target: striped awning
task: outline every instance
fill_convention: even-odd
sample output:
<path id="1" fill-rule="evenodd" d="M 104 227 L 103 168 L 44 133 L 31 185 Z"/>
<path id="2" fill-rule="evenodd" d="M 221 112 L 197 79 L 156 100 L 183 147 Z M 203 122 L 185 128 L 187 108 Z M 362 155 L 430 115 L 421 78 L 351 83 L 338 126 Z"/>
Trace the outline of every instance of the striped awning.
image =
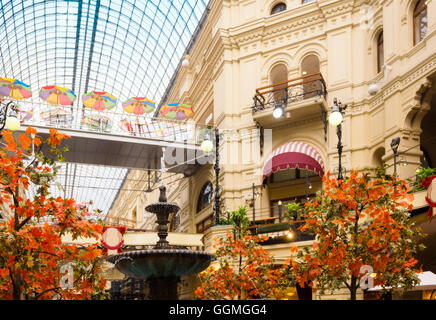
<path id="1" fill-rule="evenodd" d="M 305 143 L 296 141 L 287 143 L 279 147 L 272 152 L 266 161 L 263 171 L 263 180 L 272 174 L 280 170 L 293 169 L 297 169 L 295 168 L 310 170 L 322 177 L 324 174 L 324 164 L 321 156 L 315 148 Z"/>

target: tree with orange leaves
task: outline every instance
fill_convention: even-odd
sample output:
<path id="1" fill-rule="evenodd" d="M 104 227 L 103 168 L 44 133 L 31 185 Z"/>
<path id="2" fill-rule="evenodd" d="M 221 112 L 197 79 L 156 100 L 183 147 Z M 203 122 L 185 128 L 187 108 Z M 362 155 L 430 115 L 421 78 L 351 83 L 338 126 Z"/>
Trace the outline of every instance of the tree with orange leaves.
<path id="1" fill-rule="evenodd" d="M 227 233 L 226 237 L 216 240 L 216 244 L 217 250 L 215 254 L 219 263 L 218 267 L 211 266 L 198 275 L 202 284 L 196 289 L 195 294 L 199 299 L 208 300 L 244 300 L 258 298 L 280 298 L 279 288 L 282 286 L 284 280 L 282 270 L 273 264 L 273 259 L 266 250 L 262 248 L 259 242 L 264 241 L 258 237 L 246 234 L 240 237 L 236 237 L 231 233 Z"/>
<path id="2" fill-rule="evenodd" d="M 218 239 L 214 239 L 216 251 L 215 254 L 219 264 L 217 267 L 211 266 L 198 275 L 202 284 L 196 289 L 195 294 L 199 299 L 210 300 L 243 300 L 257 298 L 280 298 L 280 290 L 282 286 L 286 286 L 286 278 L 283 277 L 283 269 L 275 264 L 273 258 L 259 243 L 265 241 L 267 237 L 261 237 L 251 235 L 244 224 L 240 220 L 245 221 L 244 217 L 245 213 L 244 208 L 240 208 L 232 213 L 232 220 L 239 220 L 235 225 L 237 232 L 228 232 L 225 237 Z"/>
<path id="3" fill-rule="evenodd" d="M 62 160 L 62 152 L 67 149 L 61 147 L 61 141 L 69 137 L 51 128 L 48 140 L 42 141 L 34 128 L 30 127 L 16 139 L 10 131 L 3 131 L 2 136 L 6 143 L 0 147 L 0 206 L 10 213 L 10 218 L 0 224 L 0 299 L 88 299 L 103 292 L 106 283 L 101 273 L 101 250 L 94 245 L 80 247 L 62 243 L 62 236 L 68 233 L 72 235 L 73 239 L 90 237 L 97 238 L 102 231 L 102 226 L 91 222 L 88 218 L 89 214 L 86 209 L 74 200 L 50 196 L 49 188 L 57 171 L 56 160 Z M 49 158 L 40 151 L 34 149 L 47 144 L 54 157 Z M 30 197 L 29 189 L 36 189 Z"/>
<path id="4" fill-rule="evenodd" d="M 415 241 L 424 235 L 415 228 L 409 217 L 408 210 L 412 209 L 413 194 L 408 193 L 409 189 L 406 181 L 400 180 L 395 176 L 386 175 L 383 170 L 377 170 L 375 177 L 356 171 L 351 172 L 350 176 L 338 181 L 328 174 L 324 178 L 324 192 L 318 194 L 314 201 L 306 203 L 304 217 L 306 222 L 299 230 L 312 232 L 317 236 L 311 248 L 290 248 L 296 254 L 289 262 L 289 268 L 301 286 L 309 285 L 323 295 L 328 288 L 332 292 L 344 286 L 350 290 L 350 300 L 355 300 L 360 283 L 364 287 L 373 282 L 373 286 L 410 288 L 418 283 L 417 269 L 417 261 L 413 256 L 424 247 Z"/>

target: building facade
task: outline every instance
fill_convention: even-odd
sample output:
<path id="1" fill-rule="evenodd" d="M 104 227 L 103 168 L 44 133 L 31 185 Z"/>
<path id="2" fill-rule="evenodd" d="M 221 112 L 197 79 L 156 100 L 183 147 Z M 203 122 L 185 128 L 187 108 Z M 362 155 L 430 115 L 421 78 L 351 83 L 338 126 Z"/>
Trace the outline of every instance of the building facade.
<path id="1" fill-rule="evenodd" d="M 436 130 L 433 124 L 436 119 L 436 1 L 413 0 L 389 1 L 328 0 L 308 1 L 295 0 L 277 1 L 248 0 L 244 1 L 225 1 L 211 0 L 205 18 L 185 57 L 187 63 L 181 64 L 167 92 L 166 103 L 181 102 L 193 105 L 195 112 L 193 121 L 218 128 L 222 134 L 220 145 L 220 188 L 222 218 L 229 211 L 246 205 L 252 221 L 276 218 L 285 203 L 304 200 L 322 189 L 321 176 L 328 171 L 337 174 L 339 166 L 337 130 L 327 120 L 335 98 L 347 107 L 342 125 L 342 165 L 344 173 L 352 169 L 369 170 L 386 165 L 389 172 L 397 171 L 401 178 L 414 178 L 418 167 L 436 167 Z M 190 177 L 170 177 L 164 182 L 170 187 L 169 200 L 178 204 L 182 210 L 172 223 L 173 231 L 207 233 L 213 222 L 213 203 L 215 176 L 213 164 L 206 164 Z M 154 227 L 153 216 L 145 219 L 144 207 L 158 198 L 154 191 L 147 194 L 122 191 L 109 214 L 114 217 L 128 214 L 136 227 L 150 229 Z M 267 166 L 271 157 L 291 153 L 304 155 L 301 159 L 284 163 L 277 172 Z M 268 246 L 281 262 L 289 256 L 289 241 Z M 401 137 L 395 166 L 391 140 Z M 434 254 L 425 267 L 436 273 L 436 263 Z M 436 227 L 433 222 L 425 231 L 434 237 Z M 145 173 L 131 172 L 128 177 Z M 335 298 L 345 298 L 340 291 Z"/>

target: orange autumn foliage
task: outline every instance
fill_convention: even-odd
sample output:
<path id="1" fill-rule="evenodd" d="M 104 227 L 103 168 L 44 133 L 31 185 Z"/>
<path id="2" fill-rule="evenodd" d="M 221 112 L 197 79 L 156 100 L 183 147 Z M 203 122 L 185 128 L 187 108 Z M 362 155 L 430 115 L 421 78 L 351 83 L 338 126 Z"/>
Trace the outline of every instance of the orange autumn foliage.
<path id="1" fill-rule="evenodd" d="M 2 132 L 6 145 L 0 148 L 0 207 L 10 212 L 10 219 L 0 224 L 0 299 L 89 299 L 96 293 L 101 293 L 105 286 L 105 280 L 101 275 L 101 251 L 95 244 L 80 248 L 76 245 L 62 243 L 62 235 L 69 233 L 74 237 L 97 238 L 102 232 L 103 227 L 88 220 L 89 212 L 73 199 L 65 199 L 61 197 L 51 197 L 49 191 L 50 182 L 56 172 L 55 163 L 47 158 L 41 153 L 36 153 L 36 160 L 26 165 L 32 143 L 37 146 L 43 142 L 34 128 L 29 127 L 16 141 L 10 131 Z M 54 130 L 50 130 L 50 138 L 44 142 L 59 155 L 60 151 L 57 147 L 66 136 Z M 65 281 L 67 264 L 70 264 L 74 273 L 73 282 Z M 24 191 L 29 189 L 32 184 L 37 190 L 33 198 L 27 198 Z"/>
<path id="2" fill-rule="evenodd" d="M 235 237 L 233 233 L 228 233 L 225 237 L 216 240 L 216 246 L 217 250 L 215 254 L 219 263 L 217 268 L 211 266 L 199 275 L 201 285 L 195 290 L 195 294 L 198 299 L 209 300 L 243 300 L 255 298 L 279 298 L 281 286 L 283 282 L 283 270 L 274 266 L 273 259 L 269 254 L 259 243 L 266 239 L 250 235 L 246 233 Z"/>
<path id="3" fill-rule="evenodd" d="M 410 202 L 413 198 L 406 181 L 400 180 L 395 176 L 386 175 L 384 171 L 378 171 L 375 177 L 354 171 L 341 182 L 327 174 L 323 179 L 324 185 L 324 194 L 318 194 L 316 200 L 306 204 L 304 217 L 306 221 L 301 230 L 312 232 L 317 237 L 311 248 L 292 249 L 293 255 L 288 266 L 300 286 L 309 285 L 323 293 L 328 289 L 332 291 L 346 286 L 349 290 L 351 299 L 355 299 L 360 279 L 365 275 L 361 273 L 361 266 L 371 266 L 375 275 L 374 284 L 389 287 L 401 286 L 408 288 L 417 283 L 417 261 L 413 256 L 423 247 L 416 243 L 416 239 L 424 235 L 414 227 L 407 212 L 413 208 Z"/>

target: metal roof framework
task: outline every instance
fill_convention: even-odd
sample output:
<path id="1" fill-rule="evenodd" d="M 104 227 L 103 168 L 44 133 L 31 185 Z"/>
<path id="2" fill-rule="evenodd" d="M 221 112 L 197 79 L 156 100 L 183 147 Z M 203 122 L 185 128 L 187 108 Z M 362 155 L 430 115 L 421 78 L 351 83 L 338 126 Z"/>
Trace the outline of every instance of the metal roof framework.
<path id="1" fill-rule="evenodd" d="M 77 95 L 79 100 L 83 94 L 92 90 L 107 91 L 122 101 L 135 96 L 144 96 L 159 103 L 190 42 L 198 31 L 198 26 L 207 6 L 208 0 L 176 0 L 172 1 L 154 0 L 17 0 L 11 1 L 0 0 L 0 76 L 18 79 L 32 86 L 34 92 L 43 86 L 54 84 L 72 89 Z M 79 202 L 87 202 L 93 199 L 93 207 L 107 212 L 127 176 L 129 169 L 71 163 L 63 164 L 57 180 L 57 187 L 52 188 L 53 194 L 74 198 Z M 36 106 L 42 104 L 40 99 L 36 93 L 28 102 Z M 120 113 L 122 109 L 119 103 L 112 111 Z"/>

